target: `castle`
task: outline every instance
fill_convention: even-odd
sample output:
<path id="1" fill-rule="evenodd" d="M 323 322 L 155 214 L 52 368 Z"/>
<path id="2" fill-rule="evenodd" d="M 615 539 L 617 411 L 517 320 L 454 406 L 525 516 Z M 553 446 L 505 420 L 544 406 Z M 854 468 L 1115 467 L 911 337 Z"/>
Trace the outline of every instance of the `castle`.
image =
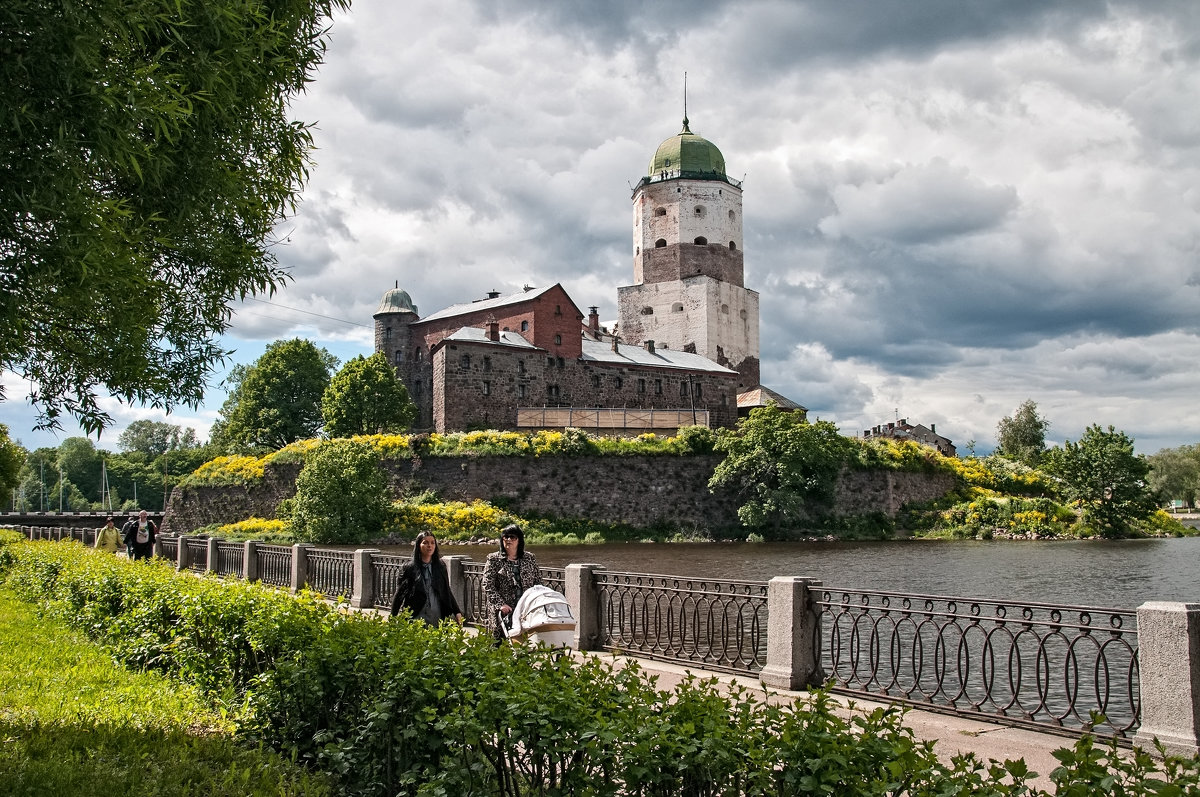
<path id="1" fill-rule="evenodd" d="M 595 306 L 586 317 L 560 284 L 506 295 L 493 292 L 478 300 L 449 307 L 422 318 L 408 293 L 397 286 L 385 294 L 375 314 L 375 348 L 393 364 L 420 412 L 414 426 L 440 432 L 481 428 L 511 429 L 577 427 L 600 433 L 672 432 L 684 425 L 731 426 L 764 396 L 801 413 L 805 409 L 759 386 L 759 295 L 744 286 L 741 185 L 726 175 L 724 157 L 714 144 L 691 132 L 686 116 L 680 133 L 662 142 L 633 193 L 634 284 L 618 288 L 619 323 L 613 331 L 601 326 Z"/>

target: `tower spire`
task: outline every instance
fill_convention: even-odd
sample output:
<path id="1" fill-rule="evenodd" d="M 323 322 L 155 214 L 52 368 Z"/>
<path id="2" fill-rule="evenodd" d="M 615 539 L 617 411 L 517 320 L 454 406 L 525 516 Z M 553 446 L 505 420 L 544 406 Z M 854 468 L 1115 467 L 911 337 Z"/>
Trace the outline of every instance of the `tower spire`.
<path id="1" fill-rule="evenodd" d="M 684 113 L 683 120 L 683 132 L 691 132 L 689 128 L 689 122 L 687 114 L 687 71 L 684 72 L 683 93 L 683 109 Z"/>

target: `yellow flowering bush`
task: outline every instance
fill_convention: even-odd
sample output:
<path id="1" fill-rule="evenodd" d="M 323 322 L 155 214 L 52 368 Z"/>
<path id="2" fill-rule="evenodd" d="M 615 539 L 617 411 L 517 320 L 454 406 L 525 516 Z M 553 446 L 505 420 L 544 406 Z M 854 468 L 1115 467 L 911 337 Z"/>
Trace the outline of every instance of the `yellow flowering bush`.
<path id="1" fill-rule="evenodd" d="M 481 536 L 495 536 L 497 530 L 509 521 L 509 517 L 498 508 L 485 501 L 476 500 L 470 503 L 457 501 L 441 503 L 420 503 L 397 502 L 392 505 L 392 518 L 387 531 L 405 537 L 411 537 L 423 530 L 431 531 L 440 538 L 455 540 Z"/>
<path id="2" fill-rule="evenodd" d="M 220 526 L 215 535 L 224 539 L 237 540 L 264 538 L 282 538 L 289 535 L 289 526 L 285 521 L 276 519 L 267 519 L 256 517 L 253 517 L 233 523 Z"/>
<path id="3" fill-rule="evenodd" d="M 217 485 L 234 483 L 243 484 L 263 479 L 264 459 L 251 456 L 242 456 L 234 455 L 218 457 L 203 464 L 190 475 L 181 480 L 180 484 L 191 485 Z"/>

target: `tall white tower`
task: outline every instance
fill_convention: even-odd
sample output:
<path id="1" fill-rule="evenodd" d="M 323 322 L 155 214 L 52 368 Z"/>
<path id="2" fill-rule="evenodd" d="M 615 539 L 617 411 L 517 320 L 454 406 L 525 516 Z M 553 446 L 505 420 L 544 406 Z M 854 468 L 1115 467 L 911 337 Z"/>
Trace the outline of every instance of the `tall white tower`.
<path id="1" fill-rule="evenodd" d="M 692 351 L 739 372 L 740 391 L 759 385 L 759 294 L 744 287 L 741 185 L 726 176 L 724 157 L 715 145 L 690 131 L 686 116 L 680 133 L 661 143 L 633 194 L 634 285 L 618 287 L 619 333 L 623 341 L 639 344 L 649 340 L 672 349 Z"/>

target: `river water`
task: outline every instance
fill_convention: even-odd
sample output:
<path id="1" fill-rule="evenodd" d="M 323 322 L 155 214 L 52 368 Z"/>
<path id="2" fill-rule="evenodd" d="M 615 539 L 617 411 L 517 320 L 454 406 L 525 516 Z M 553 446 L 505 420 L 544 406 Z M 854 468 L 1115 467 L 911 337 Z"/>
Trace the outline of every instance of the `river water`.
<path id="1" fill-rule="evenodd" d="M 764 581 L 776 576 L 802 576 L 820 579 L 825 586 L 1026 602 L 1037 602 L 1133 609 L 1149 599 L 1200 603 L 1200 537 L 1113 541 L 917 541 L 753 543 L 613 543 L 601 545 L 529 546 L 542 566 L 557 567 L 572 563 L 598 563 L 613 571 L 645 573 L 732 580 Z M 442 555 L 464 554 L 480 562 L 494 547 L 444 545 Z M 412 548 L 389 548 L 387 552 L 408 554 Z"/>

